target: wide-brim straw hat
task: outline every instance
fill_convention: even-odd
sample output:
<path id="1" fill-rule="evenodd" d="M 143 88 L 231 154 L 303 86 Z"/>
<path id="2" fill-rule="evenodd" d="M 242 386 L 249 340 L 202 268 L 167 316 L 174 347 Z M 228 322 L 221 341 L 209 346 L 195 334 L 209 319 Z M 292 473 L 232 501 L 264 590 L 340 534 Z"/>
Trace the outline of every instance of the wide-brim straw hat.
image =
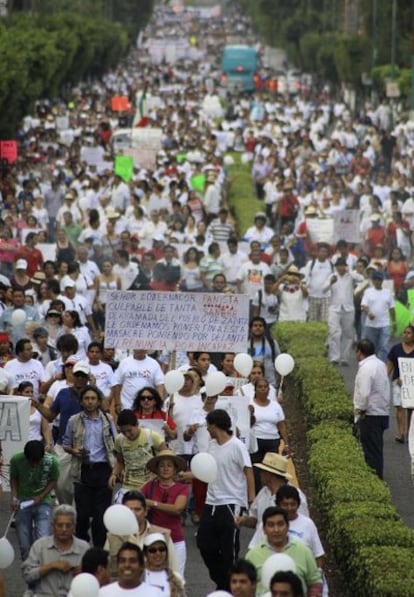
<path id="1" fill-rule="evenodd" d="M 292 265 L 286 270 L 285 274 L 297 276 L 301 278 L 304 278 L 304 274 L 300 272 L 298 268 L 296 266 Z"/>
<path id="2" fill-rule="evenodd" d="M 253 466 L 260 469 L 285 478 L 289 480 L 293 477 L 287 472 L 288 464 L 288 459 L 281 455 L 277 453 L 273 452 L 269 452 L 265 454 L 262 463 L 253 464 Z"/>
<path id="3" fill-rule="evenodd" d="M 147 462 L 146 466 L 148 470 L 155 474 L 158 474 L 158 468 L 159 464 L 162 459 L 167 458 L 172 460 L 178 472 L 181 471 L 185 471 L 187 468 L 187 464 L 185 460 L 176 454 L 171 449 L 165 449 L 160 451 L 157 455 L 153 457 Z"/>

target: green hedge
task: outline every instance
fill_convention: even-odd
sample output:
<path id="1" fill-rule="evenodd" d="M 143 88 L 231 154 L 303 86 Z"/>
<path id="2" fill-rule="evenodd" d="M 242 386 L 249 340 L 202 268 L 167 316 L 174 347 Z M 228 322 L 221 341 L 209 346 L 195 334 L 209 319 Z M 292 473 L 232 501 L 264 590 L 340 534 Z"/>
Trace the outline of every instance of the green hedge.
<path id="1" fill-rule="evenodd" d="M 366 465 L 361 448 L 353 433 L 352 416 L 352 402 L 341 377 L 325 357 L 327 329 L 326 325 L 319 323 L 305 323 L 287 322 L 275 325 L 274 332 L 283 350 L 290 353 L 294 358 L 296 364 L 289 383 L 303 404 L 308 431 L 309 458 L 308 465 L 311 478 L 316 490 L 318 505 L 324 520 L 327 539 L 341 569 L 351 596 L 356 597 L 401 597 L 414 595 L 414 575 L 412 571 L 414 558 L 414 531 L 406 527 L 392 504 L 389 489 Z"/>
<path id="2" fill-rule="evenodd" d="M 330 548 L 334 554 L 343 575 L 348 595 L 355 597 L 414 597 L 414 531 L 406 527 L 392 503 L 389 489 L 366 465 L 361 448 L 353 432 L 353 405 L 342 378 L 326 357 L 327 327 L 324 323 L 283 322 L 275 325 L 273 331 L 283 351 L 290 353 L 295 358 L 295 368 L 286 381 L 302 403 L 307 432 L 309 454 L 308 465 L 311 479 L 316 491 L 318 506 L 324 521 L 324 528 Z M 252 188 L 247 166 L 239 163 L 230 168 L 232 183 L 230 190 L 230 202 L 235 211 L 236 219 L 242 232 L 252 223 L 252 213 L 257 210 L 257 200 L 249 206 L 245 203 Z"/>

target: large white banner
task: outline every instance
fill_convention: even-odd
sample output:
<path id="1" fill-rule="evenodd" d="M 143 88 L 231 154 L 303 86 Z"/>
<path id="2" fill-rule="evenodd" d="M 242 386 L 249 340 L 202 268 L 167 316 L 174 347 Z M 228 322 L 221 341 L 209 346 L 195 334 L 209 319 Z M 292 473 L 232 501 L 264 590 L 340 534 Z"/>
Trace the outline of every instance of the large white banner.
<path id="1" fill-rule="evenodd" d="M 23 450 L 25 445 L 28 440 L 30 411 L 30 402 L 27 398 L 14 396 L 2 396 L 0 402 L 0 439 L 3 452 L 3 456 L 2 477 L 5 489 L 9 490 L 9 471 L 10 459 L 15 453 Z"/>
<path id="2" fill-rule="evenodd" d="M 208 351 L 215 352 L 245 352 L 247 348 L 249 316 L 249 296 L 239 295 L 204 293 L 114 291 L 109 293 L 106 308 L 105 347 L 129 349 Z"/>
<path id="3" fill-rule="evenodd" d="M 325 242 L 329 244 L 334 244 L 334 222 L 333 218 L 307 218 L 306 221 L 307 230 L 311 239 L 312 243 Z"/>
<path id="4" fill-rule="evenodd" d="M 414 408 L 414 359 L 408 358 L 404 358 L 398 357 L 398 363 L 400 375 L 400 378 L 402 382 L 401 389 L 401 403 L 403 408 Z"/>

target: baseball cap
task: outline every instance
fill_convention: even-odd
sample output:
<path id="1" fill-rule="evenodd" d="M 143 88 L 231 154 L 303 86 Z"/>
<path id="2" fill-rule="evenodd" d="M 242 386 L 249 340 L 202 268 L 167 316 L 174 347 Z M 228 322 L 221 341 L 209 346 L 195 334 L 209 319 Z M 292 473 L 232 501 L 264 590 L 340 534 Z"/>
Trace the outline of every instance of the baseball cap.
<path id="1" fill-rule="evenodd" d="M 16 262 L 16 269 L 27 269 L 28 265 L 27 261 L 24 259 L 18 259 Z"/>
<path id="2" fill-rule="evenodd" d="M 375 280 L 384 280 L 384 273 L 379 271 L 374 271 L 372 275 L 372 279 Z"/>
<path id="3" fill-rule="evenodd" d="M 90 372 L 90 367 L 88 363 L 84 361 L 78 361 L 74 366 L 73 370 L 73 374 L 80 373 L 84 374 L 84 375 L 88 376 Z"/>

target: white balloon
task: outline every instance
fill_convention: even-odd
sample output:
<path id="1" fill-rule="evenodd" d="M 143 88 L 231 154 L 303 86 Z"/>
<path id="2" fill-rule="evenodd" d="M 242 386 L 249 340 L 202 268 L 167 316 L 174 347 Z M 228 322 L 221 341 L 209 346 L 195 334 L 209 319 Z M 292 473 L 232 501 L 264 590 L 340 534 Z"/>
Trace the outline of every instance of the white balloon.
<path id="1" fill-rule="evenodd" d="M 226 591 L 220 590 L 219 590 L 208 594 L 207 597 L 231 597 L 231 594 Z"/>
<path id="2" fill-rule="evenodd" d="M 223 159 L 223 163 L 228 166 L 234 165 L 235 162 L 234 161 L 233 157 L 230 155 L 226 155 Z"/>
<path id="3" fill-rule="evenodd" d="M 293 358 L 290 354 L 286 353 L 281 353 L 276 357 L 275 362 L 275 366 L 276 370 L 281 376 L 285 376 L 290 374 L 294 368 L 295 362 Z"/>
<path id="4" fill-rule="evenodd" d="M 136 533 L 138 530 L 138 524 L 134 513 L 125 505 L 116 504 L 111 506 L 105 511 L 103 519 L 104 524 L 108 531 L 116 535 L 128 535 Z"/>
<path id="5" fill-rule="evenodd" d="M 71 583 L 70 590 L 73 597 L 98 597 L 99 593 L 100 586 L 98 581 L 96 577 L 89 573 L 82 573 L 76 576 L 75 576 Z"/>
<path id="6" fill-rule="evenodd" d="M 184 376 L 182 372 L 177 370 L 172 370 L 165 374 L 165 387 L 167 392 L 171 394 L 180 390 L 184 386 L 185 380 Z"/>
<path id="7" fill-rule="evenodd" d="M 279 571 L 291 571 L 296 572 L 296 565 L 293 559 L 289 556 L 285 554 L 281 553 L 277 553 L 272 555 L 264 562 L 261 575 L 262 583 L 263 587 L 270 587 L 270 582 L 274 574 Z"/>
<path id="8" fill-rule="evenodd" d="M 224 389 L 226 385 L 227 381 L 227 377 L 223 372 L 219 371 L 214 371 L 216 372 L 211 373 L 206 377 L 205 384 L 205 388 L 207 396 L 214 396 L 220 394 Z"/>
<path id="9" fill-rule="evenodd" d="M 251 161 L 251 158 L 249 154 L 245 153 L 244 152 L 241 156 L 241 162 L 242 164 L 246 164 Z"/>
<path id="10" fill-rule="evenodd" d="M 191 461 L 190 466 L 192 472 L 196 478 L 206 483 L 214 482 L 217 476 L 217 464 L 214 458 L 211 454 L 204 452 L 200 452 L 194 456 Z"/>
<path id="11" fill-rule="evenodd" d="M 11 316 L 11 323 L 16 326 L 21 324 L 25 322 L 26 320 L 26 314 L 24 310 L 22 309 L 17 309 L 15 310 L 14 310 Z"/>
<path id="12" fill-rule="evenodd" d="M 6 537 L 2 537 L 0 540 L 0 569 L 4 569 L 8 567 L 13 563 L 15 555 L 14 548 Z"/>
<path id="13" fill-rule="evenodd" d="M 253 359 L 249 354 L 245 353 L 240 353 L 235 356 L 234 361 L 234 366 L 237 372 L 246 377 L 250 374 L 253 367 Z"/>

